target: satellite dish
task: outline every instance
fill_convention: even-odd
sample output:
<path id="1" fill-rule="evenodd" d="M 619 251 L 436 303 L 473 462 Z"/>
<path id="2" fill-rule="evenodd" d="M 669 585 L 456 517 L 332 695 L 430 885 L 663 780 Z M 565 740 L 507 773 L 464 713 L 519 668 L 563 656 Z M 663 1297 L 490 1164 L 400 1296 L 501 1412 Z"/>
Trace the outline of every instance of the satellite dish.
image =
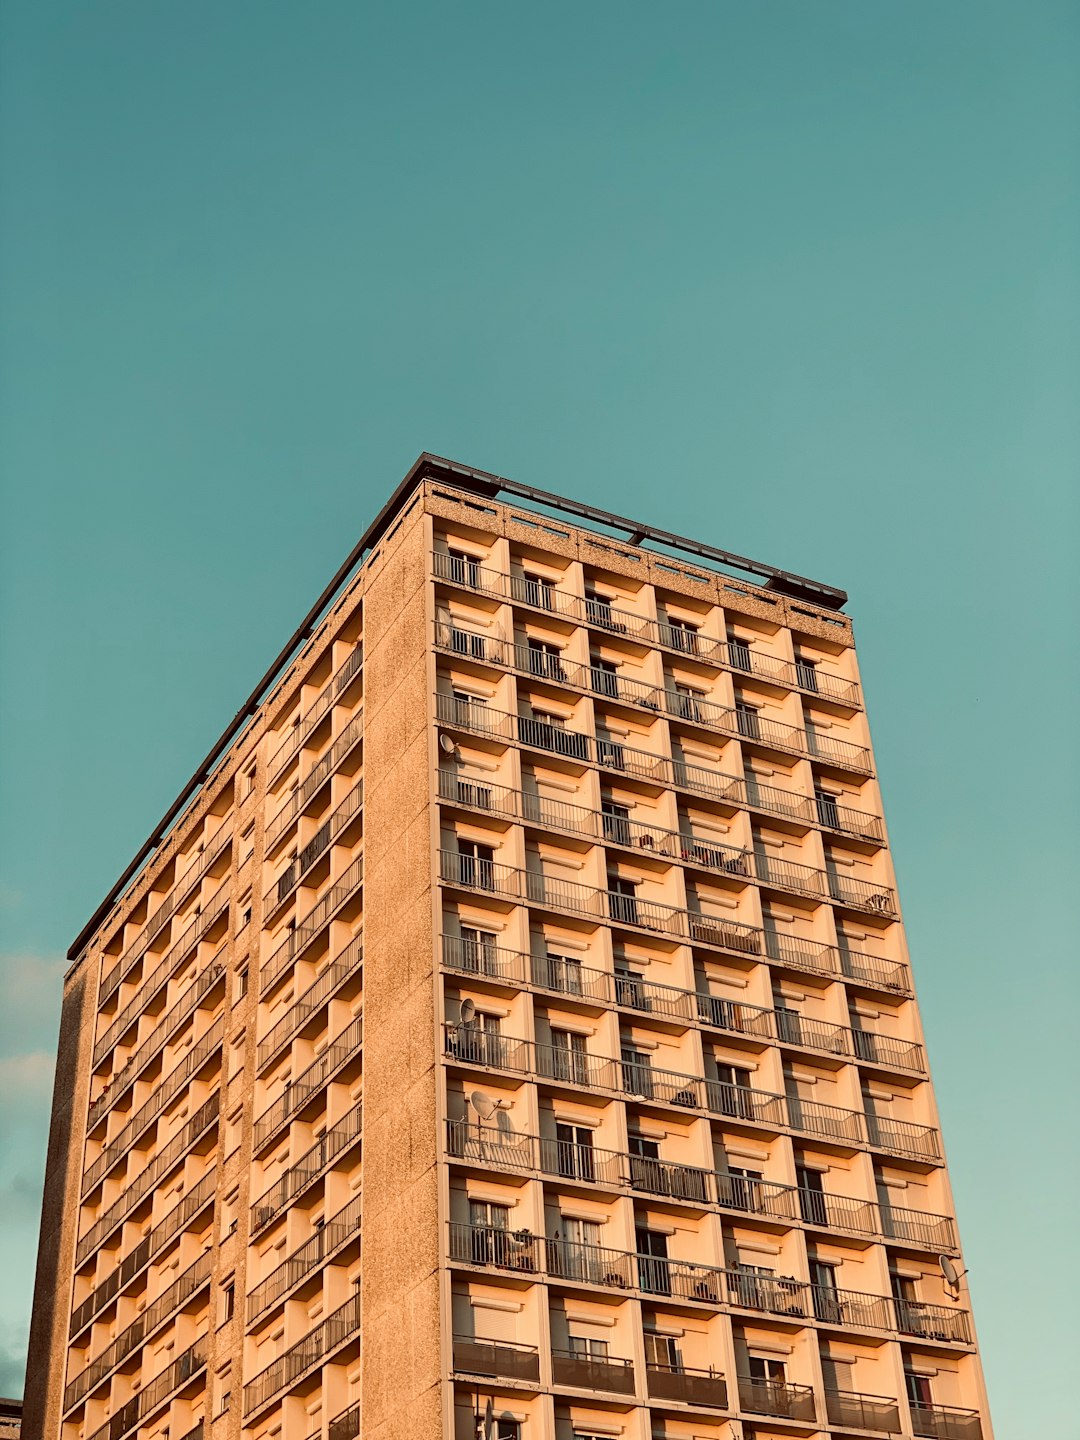
<path id="1" fill-rule="evenodd" d="M 468 998 L 460 1002 L 459 1023 L 466 1025 L 470 1024 L 475 1017 L 476 1011 L 476 1007 L 474 1001 Z"/>
<path id="2" fill-rule="evenodd" d="M 954 1262 L 949 1256 L 942 1254 L 939 1258 L 941 1272 L 946 1283 L 951 1289 L 958 1289 L 962 1278 L 967 1271 L 959 1272 Z"/>
<path id="3" fill-rule="evenodd" d="M 493 1440 L 495 1425 L 494 1407 L 491 1399 L 489 1398 L 486 1403 L 484 1417 L 484 1440 Z"/>
<path id="4" fill-rule="evenodd" d="M 439 744 L 444 753 L 451 755 L 457 753 L 457 747 L 455 743 L 449 736 L 442 734 L 439 738 Z"/>
<path id="5" fill-rule="evenodd" d="M 489 1119 L 498 1109 L 497 1103 L 481 1091 L 473 1091 L 469 1097 L 469 1102 L 476 1113 L 483 1119 Z"/>

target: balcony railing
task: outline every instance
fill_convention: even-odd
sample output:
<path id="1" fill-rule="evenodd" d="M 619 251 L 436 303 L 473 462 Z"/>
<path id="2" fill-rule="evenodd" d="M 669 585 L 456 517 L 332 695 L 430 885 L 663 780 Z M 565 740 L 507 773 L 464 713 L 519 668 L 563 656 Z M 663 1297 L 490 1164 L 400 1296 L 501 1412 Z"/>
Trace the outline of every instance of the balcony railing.
<path id="1" fill-rule="evenodd" d="M 970 1318 L 967 1312 L 935 1304 L 894 1297 L 895 1327 L 900 1333 L 931 1341 L 942 1341 L 971 1344 Z"/>
<path id="2" fill-rule="evenodd" d="M 183 1305 L 210 1282 L 212 1253 L 208 1250 L 159 1296 L 98 1356 L 66 1386 L 63 1403 L 65 1413 L 72 1408 L 118 1365 L 144 1343 L 157 1328 L 178 1308 Z"/>
<path id="3" fill-rule="evenodd" d="M 363 647 L 361 642 L 347 658 L 315 698 L 297 725 L 291 728 L 271 758 L 267 767 L 268 783 L 272 786 L 288 764 L 346 691 L 351 681 L 360 671 L 363 661 Z"/>
<path id="4" fill-rule="evenodd" d="M 220 1058 L 224 1029 L 224 1017 L 220 1017 L 165 1077 L 158 1081 L 152 1094 L 134 1113 L 117 1135 L 113 1137 L 84 1172 L 82 1186 L 83 1199 L 104 1178 L 136 1140 L 158 1117 L 176 1095 L 196 1078 L 202 1069 Z"/>
<path id="5" fill-rule="evenodd" d="M 303 994 L 290 1006 L 289 1011 L 259 1043 L 257 1053 L 257 1073 L 262 1072 L 315 1013 L 326 1005 L 342 986 L 361 971 L 363 964 L 363 950 L 362 937 L 358 935 L 352 939 L 338 958 L 322 971 Z"/>
<path id="6" fill-rule="evenodd" d="M 902 1429 L 898 1404 L 893 1399 L 850 1392 L 825 1390 L 826 1411 L 829 1424 L 837 1427 L 867 1430 L 890 1434 L 899 1434 Z"/>
<path id="7" fill-rule="evenodd" d="M 298 1284 L 328 1261 L 360 1234 L 361 1197 L 357 1196 L 327 1223 L 318 1229 L 249 1294 L 247 1304 L 247 1319 L 249 1324 Z"/>
<path id="8" fill-rule="evenodd" d="M 462 558 L 435 551 L 432 558 L 435 576 L 460 588 L 469 589 L 554 614 L 571 617 L 612 634 L 647 639 L 650 643 L 790 687 L 803 690 L 855 709 L 861 705 L 858 684 L 809 660 L 797 658 L 794 664 L 740 641 L 724 642 L 691 627 L 651 620 L 620 608 L 601 597 L 580 597 L 550 584 L 516 575 L 508 575 L 466 557 Z"/>
<path id="9" fill-rule="evenodd" d="M 785 1127 L 850 1147 L 872 1145 L 911 1155 L 914 1142 L 904 1130 L 887 1140 L 879 1130 L 868 1136 L 870 1116 L 845 1108 L 653 1067 L 644 1060 L 616 1060 L 544 1045 L 462 1024 L 446 1026 L 446 1056 L 459 1063 L 489 1066 L 586 1088 L 601 1088 L 644 1101 L 706 1111 L 715 1116 L 761 1125 L 767 1128 Z M 937 1132 L 926 1127 L 910 1126 L 922 1145 L 937 1145 Z"/>
<path id="10" fill-rule="evenodd" d="M 94 1433 L 90 1440 L 122 1440 L 139 1426 L 153 1411 L 200 1374 L 205 1367 L 207 1341 L 200 1339 L 141 1390 L 112 1414 L 108 1421 Z"/>
<path id="11" fill-rule="evenodd" d="M 282 1390 L 300 1379 L 303 1374 L 330 1356 L 358 1332 L 360 1325 L 360 1297 L 358 1293 L 268 1366 L 244 1387 L 244 1412 L 245 1420 Z"/>
<path id="12" fill-rule="evenodd" d="M 363 734 L 363 711 L 361 710 L 349 722 L 340 735 L 314 765 L 311 771 L 290 795 L 286 802 L 267 827 L 265 851 L 268 858 L 287 830 L 295 821 L 307 805 L 360 741 Z"/>
<path id="13" fill-rule="evenodd" d="M 982 1440 L 981 1420 L 978 1411 L 910 1402 L 910 1409 L 914 1434 L 921 1437 L 932 1437 L 936 1440 Z"/>
<path id="14" fill-rule="evenodd" d="M 536 1347 L 504 1342 L 453 1336 L 453 1365 L 456 1372 L 476 1376 L 515 1380 L 538 1385 L 540 1376 L 539 1355 Z"/>
<path id="15" fill-rule="evenodd" d="M 752 776 L 746 779 L 679 758 L 671 759 L 625 745 L 619 740 L 597 737 L 539 718 L 517 715 L 439 693 L 437 697 L 437 716 L 441 722 L 479 734 L 502 739 L 630 775 L 659 786 L 683 788 L 735 806 L 749 808 L 876 841 L 884 839 L 880 817 L 839 803 L 831 796 L 809 797 L 761 783 Z"/>
<path id="16" fill-rule="evenodd" d="M 220 1092 L 214 1092 L 182 1129 L 154 1158 L 148 1167 L 125 1183 L 123 1192 L 108 1210 L 96 1220 L 87 1233 L 80 1238 L 76 1247 L 76 1265 L 81 1266 L 83 1262 L 117 1225 L 121 1223 L 131 1212 L 201 1139 L 205 1139 L 216 1124 L 220 1106 Z"/>
<path id="17" fill-rule="evenodd" d="M 690 1369 L 682 1366 L 663 1365 L 649 1362 L 646 1367 L 648 1391 L 650 1398 L 670 1400 L 709 1408 L 726 1409 L 728 1404 L 727 1386 L 723 1375 L 713 1370 Z"/>
<path id="18" fill-rule="evenodd" d="M 817 1228 L 849 1230 L 863 1235 L 907 1239 L 930 1248 L 954 1249 L 954 1228 L 948 1217 L 913 1211 L 904 1212 L 911 1217 L 909 1232 L 900 1238 L 889 1228 L 889 1213 L 873 1202 L 642 1156 L 462 1121 L 447 1121 L 447 1145 L 450 1156 L 500 1170 L 541 1172 L 555 1177 L 655 1195 L 693 1205 L 705 1205 L 786 1222 L 797 1220 Z"/>
<path id="19" fill-rule="evenodd" d="M 216 957 L 205 969 L 201 971 L 187 990 L 165 1016 L 156 1019 L 153 1031 L 135 1053 L 130 1056 L 120 1071 L 113 1075 L 105 1087 L 91 1104 L 88 1111 L 87 1130 L 91 1133 L 104 1114 L 115 1106 L 136 1081 L 140 1073 L 173 1038 L 181 1026 L 202 1003 L 225 973 L 224 961 Z"/>
<path id="20" fill-rule="evenodd" d="M 357 783 L 299 852 L 297 856 L 267 890 L 263 898 L 264 916 L 268 917 L 289 898 L 308 872 L 328 851 L 337 838 L 361 812 L 363 797 L 363 781 Z"/>
<path id="21" fill-rule="evenodd" d="M 270 956 L 262 970 L 260 981 L 260 995 L 264 997 L 285 971 L 298 960 L 306 949 L 323 931 L 339 911 L 359 889 L 363 882 L 363 856 L 361 853 L 351 864 L 339 880 L 335 881 Z"/>
<path id="22" fill-rule="evenodd" d="M 633 1394 L 636 1387 L 632 1360 L 608 1356 L 596 1357 L 556 1348 L 552 1352 L 552 1376 L 554 1384 L 589 1392 L 597 1391 L 619 1394 Z"/>
<path id="23" fill-rule="evenodd" d="M 356 1017 L 351 1023 L 295 1080 L 287 1082 L 283 1094 L 256 1119 L 254 1127 L 254 1144 L 256 1151 L 261 1150 L 308 1102 L 328 1085 L 336 1074 L 358 1053 L 363 1041 L 363 1015 Z"/>
<path id="24" fill-rule="evenodd" d="M 136 1244 L 73 1312 L 70 1332 L 72 1337 L 87 1324 L 154 1260 L 176 1236 L 198 1219 L 213 1199 L 216 1180 L 216 1173 L 212 1171 L 202 1177 L 192 1190 L 186 1195 Z"/>
<path id="25" fill-rule="evenodd" d="M 738 1378 L 738 1387 L 740 1408 L 748 1413 L 811 1422 L 816 1420 L 815 1400 L 812 1387 L 781 1381 L 762 1379 L 741 1374 Z"/>
<path id="26" fill-rule="evenodd" d="M 253 1235 L 262 1231 L 305 1190 L 322 1176 L 329 1166 L 362 1137 L 362 1106 L 358 1106 L 325 1133 L 251 1206 L 251 1230 Z"/>
<path id="27" fill-rule="evenodd" d="M 184 933 L 173 943 L 151 973 L 150 984 L 167 967 L 178 968 L 192 952 L 197 944 L 228 911 L 230 882 L 227 876 L 210 899 L 192 919 Z M 99 1008 L 103 1007 L 115 992 L 129 977 L 139 964 L 158 957 L 151 957 L 148 951 L 142 951 L 131 960 L 118 962 L 103 979 L 97 1003 Z M 141 982 L 138 989 L 145 988 Z"/>

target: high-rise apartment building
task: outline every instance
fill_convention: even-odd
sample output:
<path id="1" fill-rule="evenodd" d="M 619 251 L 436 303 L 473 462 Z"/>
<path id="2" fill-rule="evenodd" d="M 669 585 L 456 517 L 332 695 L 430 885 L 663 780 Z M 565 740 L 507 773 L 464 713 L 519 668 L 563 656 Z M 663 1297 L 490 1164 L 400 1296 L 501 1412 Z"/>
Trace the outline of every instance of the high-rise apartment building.
<path id="1" fill-rule="evenodd" d="M 843 592 L 426 455 L 419 461 L 70 952 L 39 1264 L 25 1433 L 46 1440 L 805 1440 L 892 1436 L 992 1440 L 949 1189 Z"/>

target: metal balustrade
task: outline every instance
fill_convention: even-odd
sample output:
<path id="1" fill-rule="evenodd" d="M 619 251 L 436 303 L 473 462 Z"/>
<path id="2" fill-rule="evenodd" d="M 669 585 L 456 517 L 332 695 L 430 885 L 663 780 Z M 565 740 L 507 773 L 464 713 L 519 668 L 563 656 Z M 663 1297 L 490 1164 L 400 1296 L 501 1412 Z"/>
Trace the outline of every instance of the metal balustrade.
<path id="1" fill-rule="evenodd" d="M 359 1238 L 360 1232 L 362 1198 L 357 1196 L 284 1259 L 269 1275 L 250 1292 L 247 1302 L 247 1321 L 249 1325 L 297 1285 L 338 1254 L 351 1240 Z"/>
<path id="2" fill-rule="evenodd" d="M 890 1223 L 891 1212 L 873 1202 L 746 1176 L 513 1131 L 504 1120 L 503 1127 L 462 1121 L 447 1121 L 447 1150 L 452 1158 L 498 1170 L 539 1172 L 557 1178 L 660 1196 L 694 1205 L 707 1205 L 782 1222 L 800 1222 L 818 1228 L 838 1229 L 881 1238 L 905 1238 L 933 1249 L 955 1249 L 955 1233 L 950 1219 L 927 1212 L 905 1211 L 911 1217 L 908 1235 L 896 1237 Z"/>
<path id="3" fill-rule="evenodd" d="M 553 1384 L 591 1393 L 596 1391 L 627 1395 L 634 1394 L 636 1386 L 632 1360 L 607 1355 L 600 1357 L 554 1347 L 551 1354 Z"/>
<path id="4" fill-rule="evenodd" d="M 982 1430 L 980 1417 L 977 1411 L 909 1401 L 913 1433 L 920 1437 L 931 1437 L 935 1440 L 982 1440 Z"/>
<path id="5" fill-rule="evenodd" d="M 174 1282 L 146 1307 L 144 1311 L 113 1340 L 111 1344 L 67 1385 L 64 1393 L 63 1408 L 65 1413 L 69 1411 L 118 1365 L 144 1343 L 171 1314 L 209 1284 L 213 1255 L 208 1249 Z"/>
<path id="6" fill-rule="evenodd" d="M 970 1344 L 972 1339 L 968 1312 L 935 1304 L 898 1297 L 894 1297 L 892 1303 L 895 1314 L 895 1327 L 900 1333 L 931 1341 L 943 1341 Z"/>
<path id="7" fill-rule="evenodd" d="M 746 850 L 702 840 L 685 831 L 671 831 L 624 816 L 591 809 L 460 776 L 442 768 L 437 775 L 438 797 L 449 802 L 580 835 L 593 836 L 607 843 L 693 864 L 725 875 L 753 879 L 765 885 L 829 900 L 872 913 L 891 916 L 897 913 L 895 891 L 871 882 L 837 876 L 834 872 L 771 856 L 763 850 Z"/>
<path id="8" fill-rule="evenodd" d="M 73 1311 L 70 1324 L 69 1338 L 73 1338 L 141 1272 L 168 1243 L 206 1208 L 214 1199 L 217 1176 L 212 1170 L 202 1178 L 138 1243 Z"/>
<path id="9" fill-rule="evenodd" d="M 813 1312 L 815 1318 L 825 1324 L 844 1328 L 857 1327 L 880 1329 L 891 1329 L 891 1317 L 889 1300 L 885 1297 L 820 1285 L 811 1285 Z"/>
<path id="10" fill-rule="evenodd" d="M 892 1398 L 825 1389 L 826 1414 L 829 1424 L 844 1428 L 852 1428 L 877 1431 L 889 1434 L 899 1434 L 902 1428 L 897 1401 Z"/>
<path id="11" fill-rule="evenodd" d="M 471 1338 L 455 1335 L 453 1339 L 453 1367 L 456 1372 L 470 1375 L 514 1380 L 538 1384 L 540 1377 L 539 1353 L 536 1347 L 516 1344 L 510 1342 Z"/>
<path id="12" fill-rule="evenodd" d="M 300 1380 L 303 1375 L 328 1358 L 360 1330 L 360 1297 L 357 1293 L 243 1387 L 243 1409 L 245 1422 L 284 1389 Z"/>
<path id="13" fill-rule="evenodd" d="M 316 762 L 308 776 L 292 791 L 286 802 L 268 825 L 265 840 L 265 850 L 268 858 L 285 833 L 298 818 L 301 813 L 361 740 L 363 735 L 363 712 L 361 709 L 348 723 L 341 734 Z M 363 777 L 359 782 L 362 803 Z"/>
<path id="14" fill-rule="evenodd" d="M 220 1107 L 220 1092 L 214 1092 L 178 1134 L 174 1136 L 143 1171 L 129 1180 L 125 1179 L 124 1189 L 118 1198 L 77 1242 L 75 1263 L 78 1267 L 106 1237 L 158 1184 L 208 1133 L 216 1124 Z"/>
<path id="15" fill-rule="evenodd" d="M 895 1151 L 920 1158 L 936 1161 L 941 1159 L 940 1137 L 936 1129 L 910 1122 L 867 1112 L 865 1119 L 869 1142 L 872 1146 Z"/>
<path id="16" fill-rule="evenodd" d="M 884 841 L 880 817 L 838 803 L 832 796 L 812 798 L 762 783 L 753 776 L 736 776 L 680 758 L 660 756 L 626 745 L 621 741 L 591 735 L 548 720 L 508 712 L 439 692 L 436 697 L 436 712 L 439 722 L 489 737 L 503 739 L 632 776 L 663 787 L 680 787 L 738 807 L 745 807 L 873 840 Z"/>
<path id="17" fill-rule="evenodd" d="M 122 1440 L 139 1426 L 153 1411 L 200 1374 L 206 1365 L 207 1340 L 203 1338 L 199 1340 L 135 1395 L 112 1414 L 108 1421 L 91 1436 L 89 1440 Z"/>
<path id="18" fill-rule="evenodd" d="M 880 1204 L 881 1232 L 887 1238 L 916 1244 L 935 1249 L 957 1249 L 958 1245 L 955 1226 L 950 1217 L 887 1204 Z"/>
<path id="19" fill-rule="evenodd" d="M 615 606 L 604 597 L 575 595 L 557 587 L 554 582 L 507 574 L 482 565 L 470 557 L 459 557 L 436 551 L 432 555 L 434 576 L 455 586 L 563 616 L 568 616 L 616 635 L 639 639 L 747 674 L 857 708 L 861 706 L 858 684 L 805 658 L 797 657 L 794 663 L 769 654 L 742 640 L 723 642 L 691 626 L 647 618 Z"/>
<path id="20" fill-rule="evenodd" d="M 345 693 L 350 683 L 360 671 L 363 663 L 363 646 L 361 641 L 314 699 L 310 707 L 290 730 L 271 758 L 267 767 L 268 784 L 271 788 L 306 741 Z"/>
<path id="21" fill-rule="evenodd" d="M 740 1374 L 737 1381 L 740 1409 L 751 1414 L 764 1415 L 814 1423 L 816 1417 L 815 1397 L 812 1387 L 784 1381 L 770 1380 Z"/>
<path id="22" fill-rule="evenodd" d="M 315 1183 L 336 1160 L 362 1138 L 362 1106 L 358 1105 L 341 1120 L 329 1129 L 255 1201 L 250 1210 L 250 1224 L 253 1237 L 266 1228 L 311 1185 Z"/>
<path id="23" fill-rule="evenodd" d="M 271 986 L 295 963 L 310 944 L 321 934 L 338 912 L 360 888 L 363 882 L 364 861 L 362 853 L 351 864 L 342 876 L 334 882 L 270 956 L 263 968 L 260 980 L 260 997 L 265 998 Z"/>
<path id="24" fill-rule="evenodd" d="M 169 969 L 176 970 L 188 959 L 196 946 L 228 912 L 231 881 L 227 876 L 207 904 L 193 919 L 179 940 L 172 945 L 150 974 L 149 983 L 153 984 L 162 973 Z M 124 968 L 116 966 L 102 986 L 98 1000 L 99 1011 L 126 980 L 138 965 L 149 958 L 148 952 L 143 952 Z M 95 1048 L 95 1065 L 105 1052 L 104 1039 Z M 139 982 L 139 992 L 145 991 L 145 982 Z"/>
<path id="25" fill-rule="evenodd" d="M 877 1117 L 837 1106 L 654 1067 L 644 1058 L 618 1061 L 483 1030 L 472 1024 L 446 1025 L 446 1056 L 459 1063 L 497 1068 L 543 1080 L 556 1080 L 583 1088 L 608 1089 L 640 1101 L 705 1111 L 714 1116 L 813 1135 L 847 1147 L 875 1146 L 910 1155 L 915 1140 L 902 1130 L 897 1140 L 886 1143 L 870 1123 Z M 927 1127 L 909 1126 L 925 1151 L 938 1145 L 937 1132 Z"/>
<path id="26" fill-rule="evenodd" d="M 112 981 L 116 973 L 123 970 L 137 953 L 144 953 L 178 908 L 187 901 L 195 887 L 218 862 L 233 843 L 233 832 L 229 828 L 226 833 L 213 835 L 210 847 L 197 856 L 185 873 L 174 881 L 169 894 L 149 916 L 136 939 L 126 947 L 119 960 L 102 982 L 102 997 L 111 992 Z"/>
<path id="27" fill-rule="evenodd" d="M 650 1399 L 665 1399 L 709 1408 L 726 1409 L 728 1405 L 727 1386 L 723 1374 L 712 1369 L 693 1369 L 679 1365 L 665 1365 L 650 1361 L 646 1365 L 647 1388 Z"/>
<path id="28" fill-rule="evenodd" d="M 88 1109 L 87 1131 L 91 1133 L 102 1117 L 118 1103 L 136 1081 L 140 1073 L 176 1035 L 182 1025 L 208 996 L 225 973 L 224 962 L 218 957 L 224 954 L 224 947 L 205 969 L 196 976 L 189 988 L 164 1017 L 156 1019 L 153 1032 L 117 1073 L 112 1076 Z"/>
<path id="29" fill-rule="evenodd" d="M 363 969 L 363 945 L 361 936 L 355 936 L 345 949 L 311 984 L 291 1005 L 288 1012 L 259 1043 L 257 1050 L 256 1073 L 261 1073 L 318 1010 L 327 1004 L 344 984 Z"/>
<path id="30" fill-rule="evenodd" d="M 361 812 L 363 793 L 362 782 L 356 785 L 323 823 L 281 875 L 272 883 L 263 896 L 264 917 L 268 917 L 287 900 L 309 871 L 329 850 L 338 837 Z"/>
<path id="31" fill-rule="evenodd" d="M 153 1093 L 138 1109 L 119 1133 L 113 1137 L 84 1172 L 82 1182 L 82 1199 L 86 1197 L 119 1161 L 123 1155 L 148 1126 L 154 1122 L 174 1097 L 194 1079 L 202 1068 L 210 1063 L 221 1049 L 224 1030 L 224 1019 L 222 1015 L 170 1073 L 159 1082 Z"/>
<path id="32" fill-rule="evenodd" d="M 295 1080 L 287 1081 L 283 1093 L 255 1120 L 253 1141 L 256 1152 L 261 1151 L 276 1134 L 295 1117 L 297 1113 L 330 1084 L 337 1072 L 345 1067 L 358 1053 L 363 1041 L 363 1016 L 357 1016 Z"/>

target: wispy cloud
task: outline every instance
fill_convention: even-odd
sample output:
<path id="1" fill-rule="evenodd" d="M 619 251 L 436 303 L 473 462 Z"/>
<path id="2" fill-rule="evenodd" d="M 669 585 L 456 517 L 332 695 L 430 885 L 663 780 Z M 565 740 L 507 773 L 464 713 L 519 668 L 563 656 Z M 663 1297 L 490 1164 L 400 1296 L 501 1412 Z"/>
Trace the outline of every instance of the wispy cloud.
<path id="1" fill-rule="evenodd" d="M 28 1342 L 28 1325 L 0 1321 L 0 1395 L 11 1398 L 21 1398 L 23 1392 Z"/>

